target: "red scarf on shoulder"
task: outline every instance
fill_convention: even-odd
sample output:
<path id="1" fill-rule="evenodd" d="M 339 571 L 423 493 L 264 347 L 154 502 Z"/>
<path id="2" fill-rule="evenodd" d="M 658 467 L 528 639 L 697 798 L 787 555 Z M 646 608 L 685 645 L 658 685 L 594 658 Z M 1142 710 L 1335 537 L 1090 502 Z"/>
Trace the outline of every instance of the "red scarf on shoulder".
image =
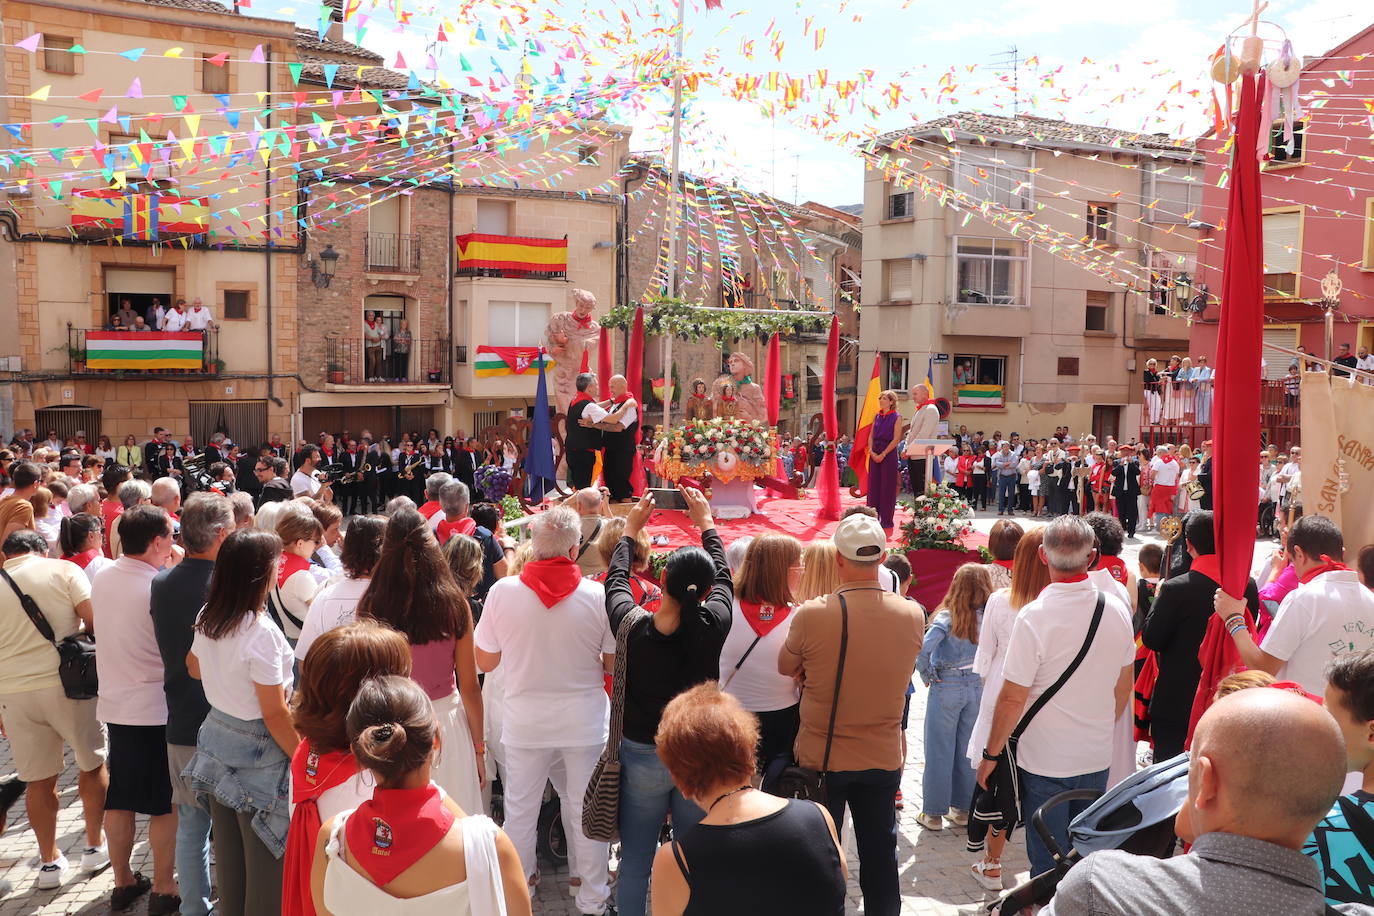
<path id="1" fill-rule="evenodd" d="M 1323 555 L 1319 558 L 1323 561 L 1321 565 L 1309 571 L 1300 578 L 1300 584 L 1304 585 L 1309 583 L 1316 577 L 1327 572 L 1349 570 L 1348 566 L 1333 559 L 1327 555 Z"/>
<path id="2" fill-rule="evenodd" d="M 788 619 L 793 609 L 790 605 L 778 606 L 750 602 L 740 599 L 739 604 L 743 615 L 753 631 L 760 637 L 766 636 L 774 629 Z"/>
<path id="3" fill-rule="evenodd" d="M 578 391 L 571 403 L 574 405 L 583 402 L 592 402 L 593 398 L 585 391 Z"/>
<path id="4" fill-rule="evenodd" d="M 77 565 L 84 570 L 93 561 L 95 557 L 101 554 L 100 548 L 93 548 L 77 554 L 67 556 L 63 558 Z"/>
<path id="5" fill-rule="evenodd" d="M 284 551 L 277 581 L 278 587 L 282 587 L 290 576 L 300 571 L 309 569 L 310 563 L 309 559 Z"/>
<path id="6" fill-rule="evenodd" d="M 322 825 L 317 801 L 326 791 L 343 783 L 357 774 L 358 768 L 355 758 L 348 750 L 319 754 L 313 751 L 307 741 L 302 741 L 293 756 L 291 764 L 292 792 L 296 807 L 292 813 L 283 863 L 282 916 L 315 916 L 310 880 L 315 850 L 315 840 Z"/>
<path id="7" fill-rule="evenodd" d="M 521 570 L 520 577 L 521 582 L 533 591 L 546 608 L 551 608 L 574 592 L 582 578 L 580 568 L 570 557 L 559 557 L 553 559 L 528 561 Z"/>
<path id="8" fill-rule="evenodd" d="M 1126 564 L 1118 556 L 1101 556 L 1099 563 L 1099 568 L 1106 569 L 1114 580 L 1123 585 L 1127 585 L 1128 577 Z"/>
<path id="9" fill-rule="evenodd" d="M 376 789 L 372 798 L 359 806 L 347 820 L 344 831 L 348 851 L 354 861 L 379 888 L 385 887 L 427 854 L 447 835 L 456 818 L 443 803 L 443 796 L 438 786 L 431 784 L 417 789 Z"/>

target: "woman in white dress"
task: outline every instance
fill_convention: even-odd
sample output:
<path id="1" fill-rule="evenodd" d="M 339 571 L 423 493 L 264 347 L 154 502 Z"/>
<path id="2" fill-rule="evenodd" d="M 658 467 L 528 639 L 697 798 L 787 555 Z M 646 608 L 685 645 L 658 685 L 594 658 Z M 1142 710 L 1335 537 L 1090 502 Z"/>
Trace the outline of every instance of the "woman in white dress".
<path id="1" fill-rule="evenodd" d="M 357 765 L 372 772 L 378 787 L 358 808 L 330 819 L 320 828 L 311 875 L 312 900 L 319 916 L 529 916 L 532 905 L 518 856 L 508 837 L 488 817 L 469 814 L 431 780 L 441 729 L 425 691 L 411 679 L 393 676 L 364 681 L 346 714 L 348 735 Z"/>
<path id="2" fill-rule="evenodd" d="M 1036 598 L 1049 581 L 1048 569 L 1039 557 L 1039 548 L 1043 541 L 1043 527 L 1037 527 L 1025 533 L 1017 543 L 1012 563 L 1011 588 L 994 591 L 985 606 L 973 669 L 983 680 L 983 691 L 978 714 L 965 752 L 974 768 L 980 765 L 990 729 L 995 705 L 1003 683 L 1003 665 L 1016 615 L 1023 606 Z M 1006 843 L 1006 836 L 994 830 L 989 832 L 985 856 L 970 867 L 976 880 L 987 889 L 1001 889 L 1001 855 Z"/>

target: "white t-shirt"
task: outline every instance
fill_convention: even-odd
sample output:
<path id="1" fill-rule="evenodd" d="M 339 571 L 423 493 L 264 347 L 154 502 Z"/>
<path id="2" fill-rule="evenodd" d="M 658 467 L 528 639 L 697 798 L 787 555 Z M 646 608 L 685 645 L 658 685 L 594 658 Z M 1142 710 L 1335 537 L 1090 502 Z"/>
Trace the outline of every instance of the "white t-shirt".
<path id="1" fill-rule="evenodd" d="M 1135 605 L 1126 586 L 1114 578 L 1109 570 L 1105 568 L 1092 569 L 1088 574 L 1089 580 L 1099 588 L 1107 591 L 1109 595 L 1115 595 L 1129 611 Z"/>
<path id="2" fill-rule="evenodd" d="M 154 726 L 167 724 L 167 704 L 163 685 L 164 667 L 157 643 L 150 610 L 151 584 L 159 569 L 126 555 L 104 568 L 94 579 L 91 592 L 94 625 L 98 635 L 97 662 L 99 669 L 99 689 L 96 712 L 98 720 L 111 724 L 138 726 Z"/>
<path id="3" fill-rule="evenodd" d="M 1155 457 L 1150 462 L 1149 466 L 1154 475 L 1153 480 L 1156 485 L 1168 487 L 1177 485 L 1179 478 L 1181 467 L 1180 463 L 1176 460 L 1166 462 L 1161 457 Z"/>
<path id="4" fill-rule="evenodd" d="M 339 578 L 324 586 L 316 595 L 305 618 L 295 651 L 296 658 L 303 660 L 314 640 L 327 631 L 353 622 L 356 618 L 356 606 L 370 583 L 370 578 L 349 579 Z"/>
<path id="5" fill-rule="evenodd" d="M 194 307 L 186 313 L 186 328 L 189 330 L 203 330 L 209 327 L 213 320 L 212 315 L 209 309 L 203 307 L 197 308 Z"/>
<path id="6" fill-rule="evenodd" d="M 637 411 L 637 403 L 632 402 L 626 408 L 619 421 L 623 429 L 628 429 L 632 424 L 636 422 L 638 416 Z"/>
<path id="7" fill-rule="evenodd" d="M 778 673 L 777 660 L 790 628 L 785 622 L 778 624 L 760 639 L 743 614 L 738 599 L 733 602 L 732 622 L 720 655 L 719 683 L 724 691 L 736 697 L 747 711 L 754 712 L 770 712 L 788 708 L 799 703 L 800 694 L 796 679 Z M 757 638 L 758 642 L 738 669 L 736 665 Z"/>
<path id="8" fill-rule="evenodd" d="M 1338 570 L 1320 574 L 1288 594 L 1283 600 L 1261 645 L 1266 653 L 1285 662 L 1277 675 L 1278 679 L 1295 681 L 1312 694 L 1323 695 L 1326 683 L 1324 667 L 1337 655 L 1374 648 L 1374 595 L 1359 582 L 1358 575 L 1354 570 Z"/>
<path id="9" fill-rule="evenodd" d="M 602 655 L 615 653 L 615 638 L 609 627 L 603 585 L 584 579 L 566 599 L 547 609 L 537 596 L 515 576 L 498 580 L 488 592 L 481 619 L 475 630 L 475 645 L 486 652 L 501 653 L 500 670 L 504 672 L 503 743 L 516 747 L 585 747 L 606 742 L 609 704 L 604 685 Z"/>
<path id="10" fill-rule="evenodd" d="M 1061 778 L 1098 772 L 1111 766 L 1116 715 L 1114 693 L 1122 669 L 1134 664 L 1135 650 L 1130 610 L 1114 594 L 1106 593 L 1104 613 L 1093 643 L 1077 671 L 1032 721 L 1018 743 L 1018 764 L 1029 772 L 1046 777 Z M 1030 688 L 1026 709 L 1063 674 L 1081 647 L 1091 621 L 1098 589 L 1087 579 L 1072 583 L 1050 583 L 1035 600 L 1023 606 L 1013 625 L 1003 667 L 1004 680 Z"/>
<path id="11" fill-rule="evenodd" d="M 189 317 L 186 312 L 181 312 L 174 310 L 170 310 L 164 315 L 162 330 L 166 332 L 177 332 L 186 330 L 189 322 Z"/>
<path id="12" fill-rule="evenodd" d="M 291 647 L 280 629 L 263 613 L 258 613 L 233 633 L 217 640 L 210 640 L 197 630 L 191 648 L 200 663 L 201 678 L 206 697 L 212 707 L 231 716 L 246 720 L 263 719 L 263 714 L 254 685 L 270 686 L 284 684 L 289 688 L 293 683 L 293 660 Z"/>
<path id="13" fill-rule="evenodd" d="M 1277 476 L 1287 478 L 1286 482 L 1280 484 L 1280 495 L 1286 494 L 1291 486 L 1299 479 L 1300 471 L 1300 463 L 1289 461 L 1282 466 L 1279 471 Z"/>
<path id="14" fill-rule="evenodd" d="M 594 401 L 589 403 L 583 410 L 582 417 L 593 423 L 602 422 L 610 413 Z"/>
<path id="15" fill-rule="evenodd" d="M 291 485 L 293 497 L 304 495 L 315 497 L 322 487 L 322 483 L 311 475 L 298 469 L 291 477 Z"/>
<path id="16" fill-rule="evenodd" d="M 112 559 L 101 555 L 94 556 L 86 566 L 83 571 L 89 582 L 93 584 L 96 576 L 100 571 L 116 562 Z"/>
<path id="17" fill-rule="evenodd" d="M 900 582 L 895 571 L 892 570 L 884 565 L 879 567 L 878 574 L 879 584 L 884 590 L 893 592 L 895 594 L 900 594 Z"/>

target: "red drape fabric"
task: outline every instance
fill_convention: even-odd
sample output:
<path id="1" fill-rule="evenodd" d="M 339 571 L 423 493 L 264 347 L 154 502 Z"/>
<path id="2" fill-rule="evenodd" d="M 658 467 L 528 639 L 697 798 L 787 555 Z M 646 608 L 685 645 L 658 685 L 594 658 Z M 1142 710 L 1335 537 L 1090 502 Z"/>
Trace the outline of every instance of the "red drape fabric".
<path id="1" fill-rule="evenodd" d="M 1263 316 L 1263 280 L 1262 203 L 1256 147 L 1261 125 L 1261 103 L 1265 90 L 1265 78 L 1246 75 L 1242 79 L 1232 156 L 1221 291 L 1221 312 L 1216 361 L 1214 412 L 1214 507 L 1221 588 L 1235 597 L 1243 594 L 1249 574 L 1257 519 L 1258 464 L 1254 461 L 1254 443 L 1260 441 L 1260 382 Z M 1210 704 L 1216 683 L 1241 664 L 1233 644 L 1214 615 L 1210 620 L 1198 655 L 1203 670 L 1190 721 L 1189 740 L 1198 719 Z"/>
<path id="2" fill-rule="evenodd" d="M 780 338 L 778 333 L 774 332 L 769 339 L 765 367 L 765 375 L 763 387 L 767 409 L 767 418 L 770 426 L 776 427 L 779 422 L 781 394 L 780 351 Z"/>
<path id="3" fill-rule="evenodd" d="M 598 350 L 598 372 L 599 390 L 598 397 L 604 400 L 610 396 L 609 387 L 609 379 L 614 373 L 612 361 L 612 345 L 610 332 L 606 327 L 602 326 L 599 333 Z"/>
<path id="4" fill-rule="evenodd" d="M 817 512 L 817 520 L 833 520 L 839 518 L 841 503 L 837 458 L 834 449 L 838 431 L 838 423 L 835 393 L 838 369 L 839 347 L 839 320 L 837 315 L 832 318 L 826 357 L 822 399 L 824 432 L 826 446 L 817 487 L 821 505 Z"/>
<path id="5" fill-rule="evenodd" d="M 628 347 L 626 373 L 629 394 L 638 402 L 639 423 L 641 431 L 647 419 L 642 394 L 642 388 L 644 357 L 644 316 L 642 307 L 637 307 Z M 645 485 L 645 474 L 641 457 L 636 447 L 633 470 L 631 477 L 632 492 L 637 496 L 643 493 Z M 640 433 L 636 432 L 636 445 L 638 444 Z"/>

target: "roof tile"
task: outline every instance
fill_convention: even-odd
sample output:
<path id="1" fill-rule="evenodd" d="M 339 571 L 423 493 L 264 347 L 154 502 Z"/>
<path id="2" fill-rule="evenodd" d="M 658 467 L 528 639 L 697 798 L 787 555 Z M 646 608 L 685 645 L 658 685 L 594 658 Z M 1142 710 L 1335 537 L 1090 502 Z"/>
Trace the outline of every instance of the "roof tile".
<path id="1" fill-rule="evenodd" d="M 1029 146 L 1081 146 L 1093 148 L 1111 147 L 1138 153 L 1173 153 L 1177 155 L 1193 155 L 1196 149 L 1191 142 L 1174 140 L 1165 134 L 1149 134 L 1120 130 L 1104 126 L 1082 124 L 1032 115 L 1007 116 L 965 111 L 916 124 L 880 135 L 877 139 L 878 146 L 891 146 L 902 139 L 932 133 L 951 132 L 982 137 L 990 141 L 1003 140 Z"/>

